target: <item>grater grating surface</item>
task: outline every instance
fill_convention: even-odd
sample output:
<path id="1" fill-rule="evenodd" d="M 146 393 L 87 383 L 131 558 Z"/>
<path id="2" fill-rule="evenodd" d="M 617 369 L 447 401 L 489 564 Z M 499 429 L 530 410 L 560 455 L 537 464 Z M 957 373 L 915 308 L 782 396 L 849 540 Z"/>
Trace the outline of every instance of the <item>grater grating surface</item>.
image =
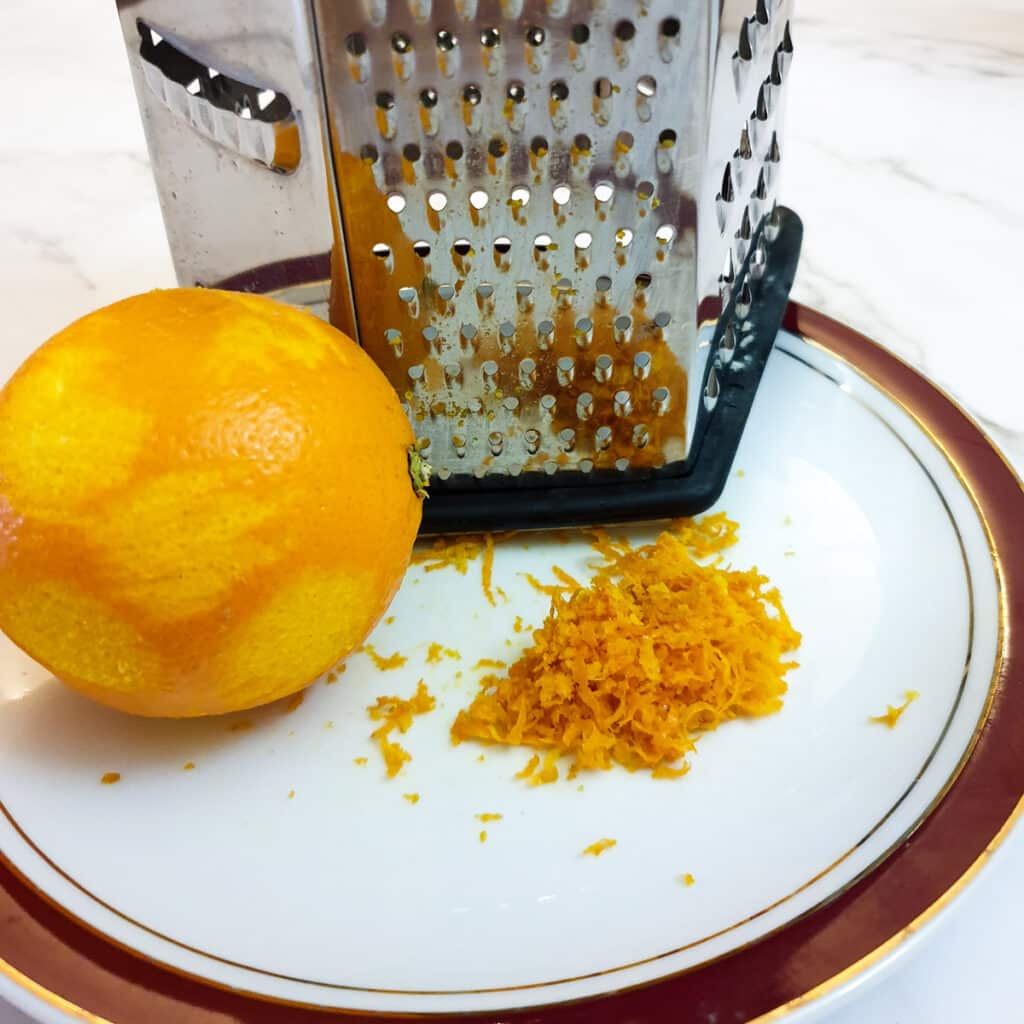
<path id="1" fill-rule="evenodd" d="M 576 488 L 597 501 L 599 489 L 693 476 L 715 408 L 763 353 L 750 336 L 752 314 L 773 271 L 787 290 L 792 268 L 772 259 L 783 85 L 791 59 L 790 0 L 443 0 L 308 0 L 282 16 L 268 0 L 226 0 L 199 14 L 178 0 L 122 0 L 122 13 L 179 274 L 185 282 L 271 290 L 288 276 L 289 300 L 309 304 L 323 290 L 299 273 L 324 264 L 306 240 L 333 226 L 329 316 L 367 349 L 401 395 L 424 454 L 438 471 L 434 502 L 472 503 L 481 494 Z M 267 204 L 272 177 L 274 216 L 287 198 L 294 230 L 276 228 L 254 252 L 233 251 L 200 217 L 216 217 L 211 204 L 186 212 L 179 195 L 193 191 L 191 168 L 210 159 L 210 145 L 248 158 L 233 161 L 241 182 Z M 156 57 L 170 44 L 194 61 L 218 52 L 220 86 L 228 73 L 253 89 L 288 86 L 253 131 L 251 102 L 241 92 L 234 129 L 221 87 L 214 117 L 204 106 L 208 83 L 167 82 Z M 280 108 L 301 130 L 301 161 L 276 167 L 265 141 L 282 133 L 270 115 Z M 242 9 L 259 24 L 276 26 L 264 42 L 228 30 Z M 713 490 L 704 482 L 666 491 L 690 510 Z M 324 131 L 326 167 L 309 130 L 317 120 Z M 318 171 L 332 184 L 316 197 L 307 186 Z M 146 25 L 158 26 L 163 43 L 147 48 Z M 196 137 L 192 153 L 183 150 L 182 120 Z M 482 522 L 501 519 L 497 496 Z M 732 451 L 744 422 L 733 417 Z M 719 319 L 713 336 L 698 330 Z"/>

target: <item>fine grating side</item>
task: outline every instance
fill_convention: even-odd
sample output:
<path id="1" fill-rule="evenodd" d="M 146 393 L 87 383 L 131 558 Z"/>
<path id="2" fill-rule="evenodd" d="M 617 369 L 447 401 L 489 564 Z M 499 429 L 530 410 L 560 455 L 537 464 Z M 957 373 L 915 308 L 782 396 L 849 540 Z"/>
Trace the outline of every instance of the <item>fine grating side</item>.
<path id="1" fill-rule="evenodd" d="M 719 387 L 696 340 L 699 323 L 719 313 L 722 299 L 750 287 L 740 270 L 763 217 L 772 209 L 779 150 L 775 112 L 790 50 L 786 3 L 633 2 L 471 0 L 332 2 L 314 2 L 341 225 L 334 261 L 333 321 L 354 331 L 403 398 L 424 452 L 447 487 L 526 473 L 602 478 L 602 471 L 640 471 L 684 463 Z M 716 361 L 727 364 L 736 348 L 736 331 L 728 331 Z"/>

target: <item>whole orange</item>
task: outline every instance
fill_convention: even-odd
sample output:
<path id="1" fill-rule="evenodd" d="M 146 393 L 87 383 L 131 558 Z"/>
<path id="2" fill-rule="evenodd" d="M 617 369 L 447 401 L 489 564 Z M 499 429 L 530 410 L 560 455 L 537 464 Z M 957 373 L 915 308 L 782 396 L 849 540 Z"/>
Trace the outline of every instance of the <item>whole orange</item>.
<path id="1" fill-rule="evenodd" d="M 265 298 L 213 290 L 171 289 L 137 296 L 98 310 L 57 333 L 28 359 L 0 393 L 0 627 L 20 647 L 82 693 L 125 711 L 152 716 L 198 716 L 252 707 L 298 691 L 361 643 L 390 602 L 403 576 L 422 514 L 408 468 L 413 434 L 395 393 L 373 361 L 350 339 L 313 316 Z"/>

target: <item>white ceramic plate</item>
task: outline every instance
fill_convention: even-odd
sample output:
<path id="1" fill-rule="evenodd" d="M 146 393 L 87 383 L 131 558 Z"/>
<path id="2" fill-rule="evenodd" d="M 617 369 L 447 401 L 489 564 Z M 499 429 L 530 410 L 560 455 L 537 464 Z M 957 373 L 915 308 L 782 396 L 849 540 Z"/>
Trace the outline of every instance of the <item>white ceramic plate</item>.
<path id="1" fill-rule="evenodd" d="M 476 691 L 479 659 L 513 660 L 529 640 L 512 622 L 541 623 L 548 603 L 521 575 L 550 580 L 552 564 L 584 578 L 593 553 L 585 538 L 521 535 L 496 547 L 493 583 L 508 595 L 493 608 L 483 599 L 479 559 L 466 574 L 413 568 L 371 643 L 383 654 L 402 653 L 407 663 L 382 673 L 365 654 L 353 656 L 338 683 L 318 681 L 292 713 L 283 704 L 223 719 L 177 722 L 134 719 L 88 703 L 4 642 L 0 656 L 0 849 L 17 876 L 82 925 L 155 965 L 278 1003 L 379 1012 L 451 1013 L 561 1003 L 641 985 L 707 965 L 786 927 L 841 894 L 889 855 L 935 807 L 960 771 L 984 722 L 1001 658 L 1001 583 L 985 518 L 960 469 L 911 411 L 830 350 L 784 332 L 769 363 L 728 485 L 718 506 L 741 523 L 741 541 L 728 555 L 738 567 L 757 566 L 772 578 L 804 640 L 781 714 L 732 723 L 700 739 L 689 776 L 670 782 L 617 770 L 532 789 L 513 777 L 532 752 L 450 744 L 450 722 Z M 421 677 L 439 703 L 401 739 L 414 758 L 396 779 L 387 780 L 365 708 L 380 694 L 410 695 Z M 869 721 L 912 689 L 921 692 L 893 730 Z M 583 847 L 605 836 L 618 844 L 599 858 L 582 856 Z M 461 658 L 426 663 L 429 643 L 457 650 Z M 481 826 L 482 812 L 501 813 L 502 820 Z M 99 783 L 112 770 L 122 775 L 116 786 Z"/>

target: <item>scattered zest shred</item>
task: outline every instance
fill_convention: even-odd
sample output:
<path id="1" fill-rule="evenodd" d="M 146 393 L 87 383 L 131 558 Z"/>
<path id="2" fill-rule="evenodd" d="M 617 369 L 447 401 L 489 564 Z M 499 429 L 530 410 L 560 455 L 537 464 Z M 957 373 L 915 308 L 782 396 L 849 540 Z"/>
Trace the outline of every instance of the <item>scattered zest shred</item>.
<path id="1" fill-rule="evenodd" d="M 460 660 L 461 656 L 458 650 L 443 647 L 441 643 L 430 643 L 426 657 L 426 662 L 432 664 L 436 664 L 441 662 L 444 656 L 453 660 Z"/>
<path id="2" fill-rule="evenodd" d="M 284 709 L 284 714 L 290 714 L 297 710 L 302 704 L 305 698 L 305 691 L 303 690 L 293 695 L 288 701 Z"/>
<path id="3" fill-rule="evenodd" d="M 476 819 L 485 824 L 491 822 L 499 821 L 503 819 L 503 815 L 500 813 L 494 813 L 486 812 L 475 815 Z"/>
<path id="4" fill-rule="evenodd" d="M 238 721 L 233 723 L 228 727 L 228 731 L 233 732 L 242 732 L 251 730 L 253 726 L 252 722 L 248 721 Z"/>
<path id="5" fill-rule="evenodd" d="M 734 718 L 768 715 L 780 711 L 786 690 L 785 673 L 797 665 L 785 656 L 798 647 L 801 637 L 788 620 L 779 594 L 756 569 L 742 572 L 721 565 L 721 552 L 737 540 L 737 526 L 721 512 L 699 520 L 679 520 L 650 544 L 635 548 L 600 531 L 592 532 L 592 544 L 603 560 L 589 586 L 545 587 L 529 577 L 531 584 L 552 595 L 551 609 L 531 645 L 503 676 L 485 676 L 470 707 L 460 712 L 451 729 L 452 740 L 532 747 L 546 752 L 544 766 L 534 780 L 537 756 L 516 776 L 540 785 L 558 778 L 557 758 L 569 754 L 574 770 L 610 769 L 616 763 L 630 770 L 647 769 L 658 779 L 684 775 L 696 736 Z"/>
<path id="6" fill-rule="evenodd" d="M 289 800 L 294 799 L 295 795 L 295 789 L 291 789 L 288 794 L 288 798 Z"/>
<path id="7" fill-rule="evenodd" d="M 387 617 L 384 621 L 385 625 L 392 625 L 395 621 L 395 616 L 392 615 Z"/>
<path id="8" fill-rule="evenodd" d="M 507 663 L 496 659 L 482 658 L 473 666 L 474 670 L 486 668 L 496 668 L 501 669 L 507 667 Z"/>
<path id="9" fill-rule="evenodd" d="M 526 579 L 530 586 L 539 592 L 551 598 L 558 598 L 566 591 L 566 587 L 561 585 L 547 585 L 543 584 L 535 577 L 531 574 L 525 572 L 520 574 Z"/>
<path id="10" fill-rule="evenodd" d="M 617 845 L 617 840 L 608 838 L 603 838 L 588 846 L 582 851 L 582 855 L 590 855 L 596 857 L 600 856 L 606 851 Z"/>
<path id="11" fill-rule="evenodd" d="M 353 758 L 353 763 L 358 766 L 365 766 L 368 762 L 368 758 L 364 756 Z"/>
<path id="12" fill-rule="evenodd" d="M 359 650 L 369 656 L 379 670 L 384 671 L 396 669 L 405 665 L 408 659 L 404 656 L 397 652 L 385 657 L 379 654 L 373 645 L 369 644 L 365 644 Z"/>
<path id="13" fill-rule="evenodd" d="M 541 761 L 539 755 L 534 754 L 525 765 L 515 776 L 516 779 L 528 779 L 533 773 Z"/>
<path id="14" fill-rule="evenodd" d="M 120 781 L 121 777 L 120 772 L 105 772 L 100 779 L 102 785 L 110 785 L 115 784 Z"/>
<path id="15" fill-rule="evenodd" d="M 885 725 L 891 729 L 895 728 L 900 718 L 912 702 L 920 696 L 919 692 L 914 690 L 907 690 L 904 695 L 905 698 L 903 703 L 897 706 L 888 705 L 885 713 L 878 716 L 871 716 L 869 721 Z"/>
<path id="16" fill-rule="evenodd" d="M 536 786 L 550 784 L 557 781 L 559 777 L 559 773 L 557 765 L 559 754 L 558 750 L 549 750 L 545 755 L 542 767 L 539 772 L 534 773 L 528 782 L 532 786 Z"/>
<path id="17" fill-rule="evenodd" d="M 492 587 L 492 582 L 494 558 L 494 540 L 492 534 L 486 534 L 481 573 L 481 583 L 484 596 L 492 607 L 496 604 Z"/>
<path id="18" fill-rule="evenodd" d="M 485 843 L 487 839 L 487 831 L 482 829 L 479 833 L 479 843 Z"/>
<path id="19" fill-rule="evenodd" d="M 513 630 L 517 633 L 523 632 L 523 621 L 521 616 L 517 615 L 514 622 L 513 626 Z"/>
<path id="20" fill-rule="evenodd" d="M 581 585 L 577 580 L 564 570 L 556 565 L 552 565 L 552 574 L 558 579 L 563 586 L 573 589 L 579 589 Z"/>
<path id="21" fill-rule="evenodd" d="M 680 876 L 680 880 L 684 885 L 688 887 L 692 886 L 695 882 L 694 876 L 688 872 Z"/>
<path id="22" fill-rule="evenodd" d="M 407 793 L 403 794 L 403 798 L 408 802 L 413 805 L 418 804 L 420 797 L 419 793 Z"/>
<path id="23" fill-rule="evenodd" d="M 394 696 L 379 696 L 375 703 L 366 709 L 372 720 L 381 722 L 380 726 L 371 733 L 371 738 L 378 743 L 386 766 L 388 779 L 394 777 L 412 757 L 401 745 L 390 740 L 389 735 L 396 728 L 403 734 L 410 728 L 414 717 L 434 710 L 437 702 L 420 679 L 413 697 L 407 700 Z"/>
<path id="24" fill-rule="evenodd" d="M 195 769 L 195 764 L 191 761 L 184 764 L 183 769 L 185 771 L 191 771 Z"/>
<path id="25" fill-rule="evenodd" d="M 337 666 L 327 674 L 326 681 L 326 685 L 331 685 L 337 682 L 338 678 L 346 671 L 346 664 L 342 664 Z"/>

